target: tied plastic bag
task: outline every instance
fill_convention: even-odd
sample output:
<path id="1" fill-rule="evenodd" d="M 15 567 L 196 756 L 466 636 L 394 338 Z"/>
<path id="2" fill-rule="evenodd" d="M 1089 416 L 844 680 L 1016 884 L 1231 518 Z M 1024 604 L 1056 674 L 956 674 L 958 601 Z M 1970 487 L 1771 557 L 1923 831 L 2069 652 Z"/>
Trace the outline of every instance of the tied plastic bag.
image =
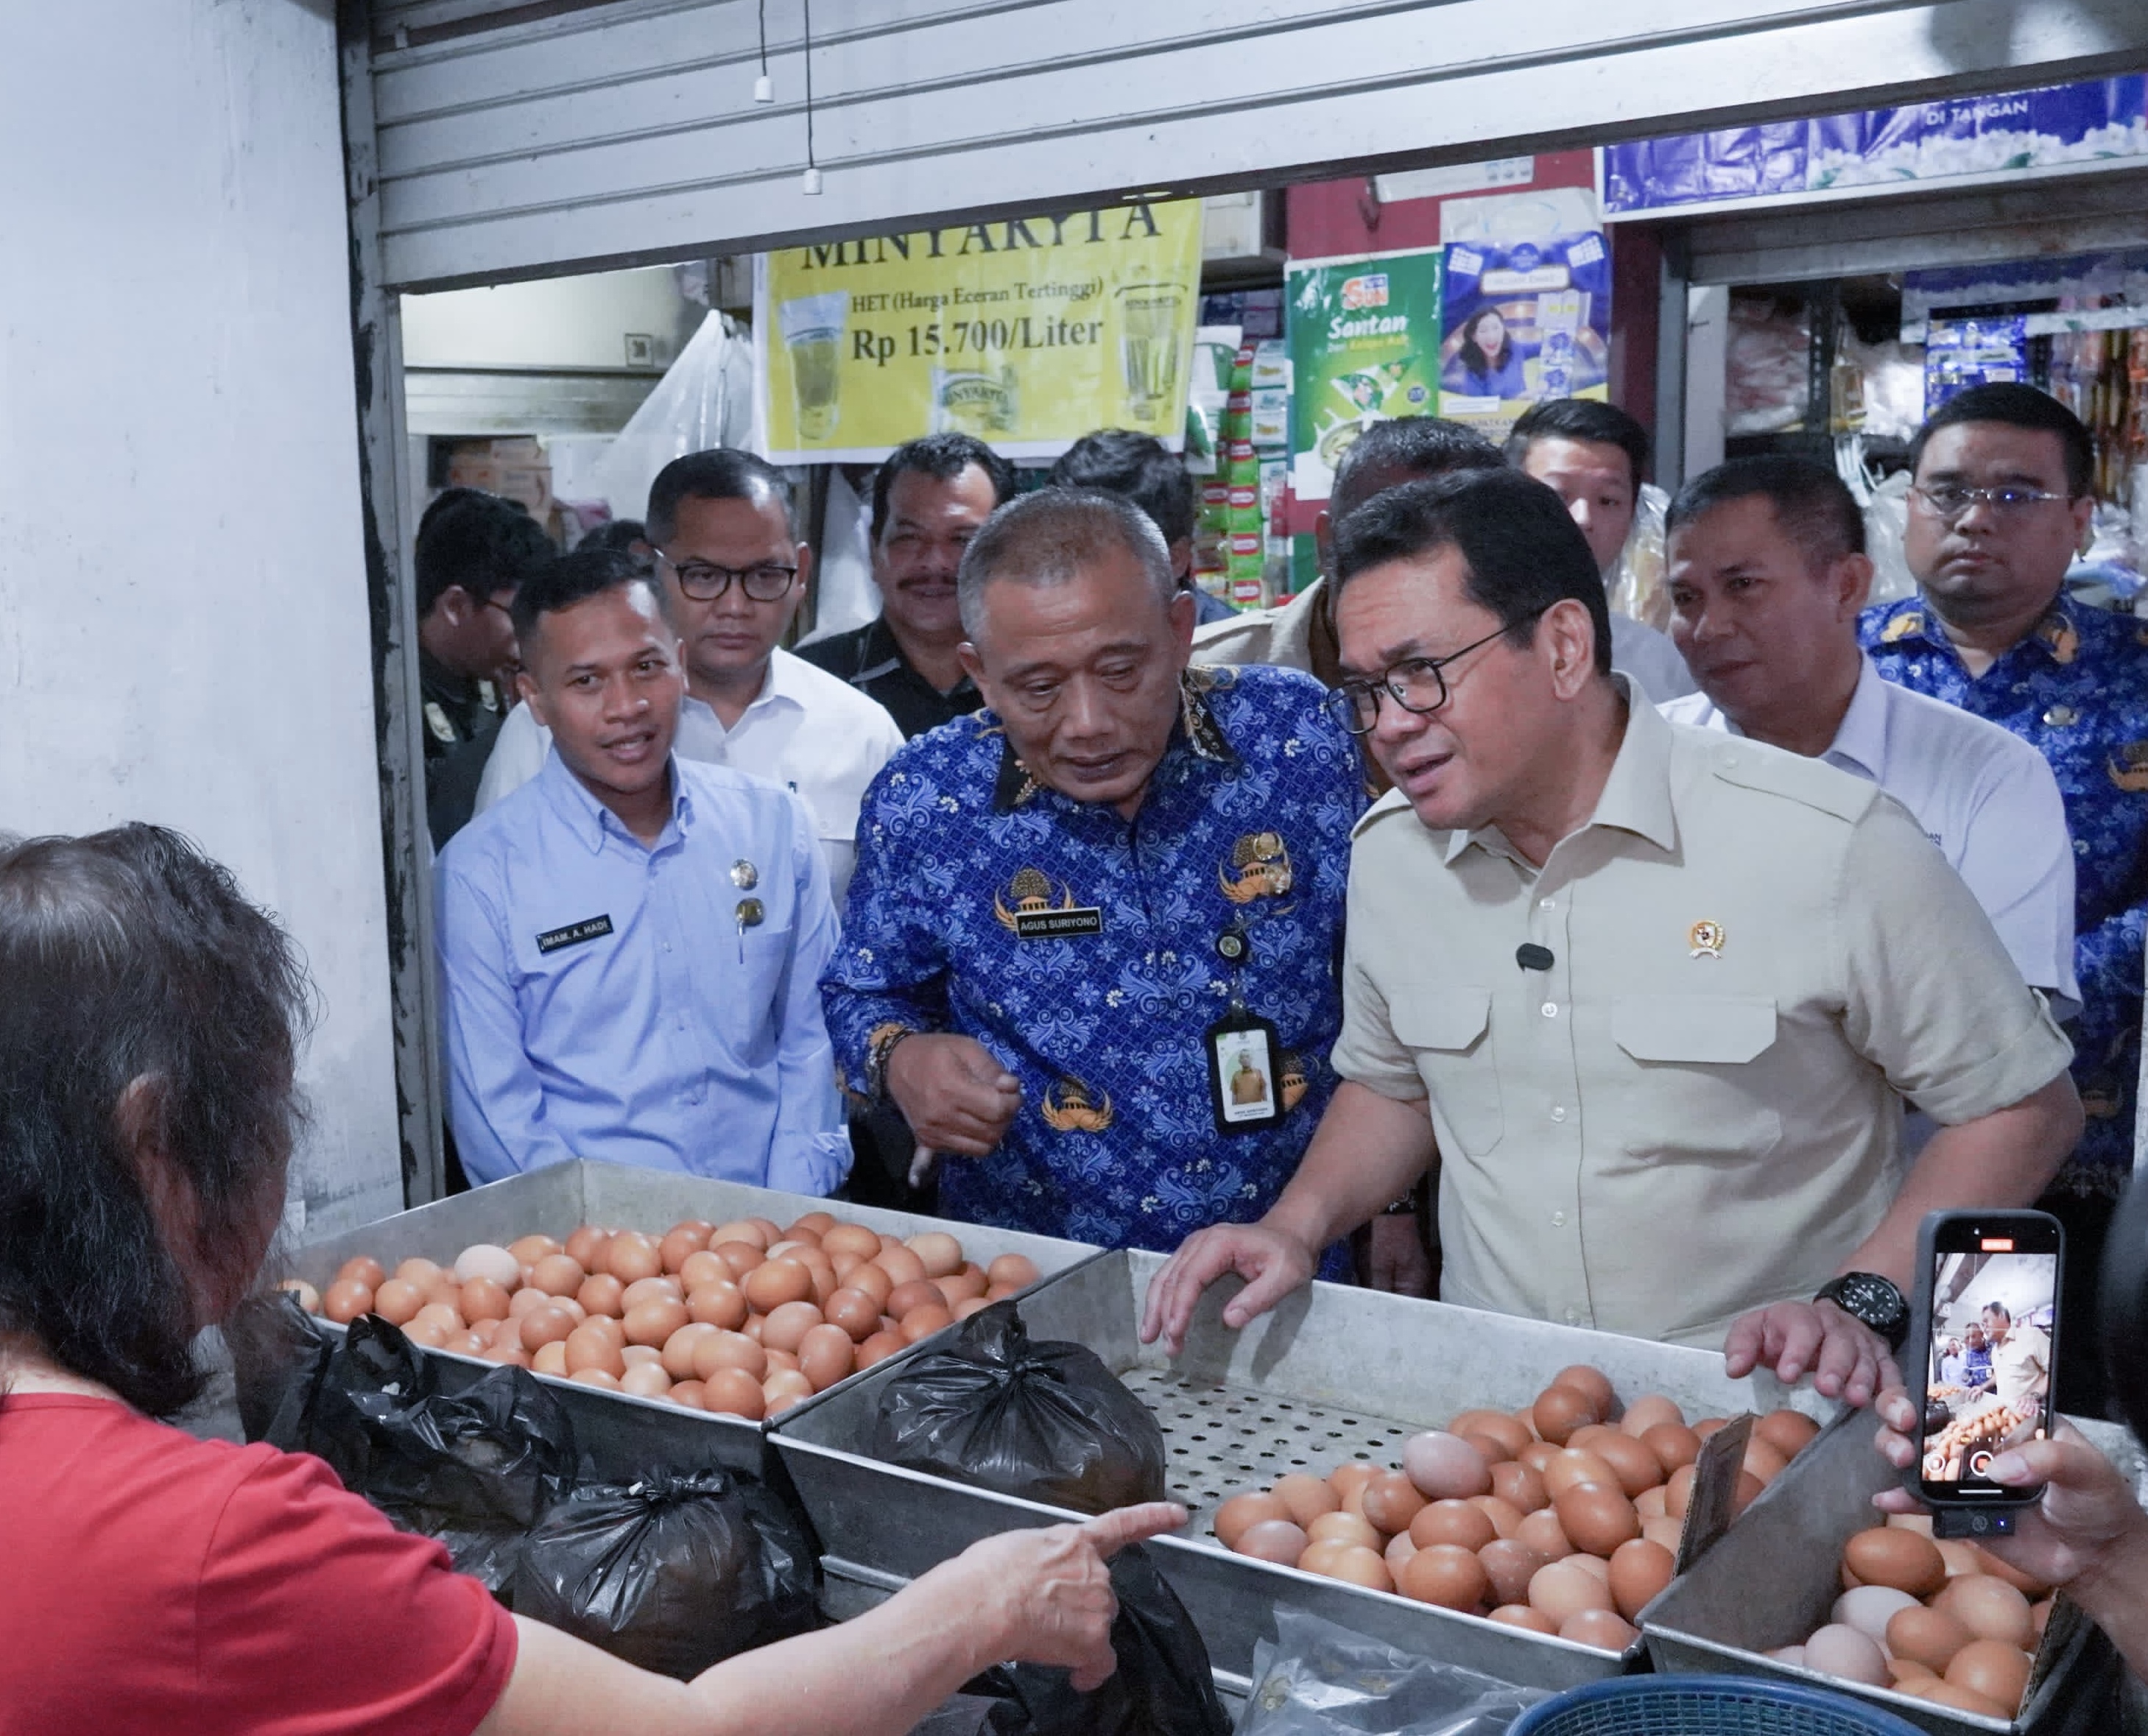
<path id="1" fill-rule="evenodd" d="M 1141 1545 L 1122 1549 L 1111 1563 L 1112 1583 L 1121 1606 L 1111 1634 L 1118 1668 L 1100 1688 L 1086 1693 L 1075 1691 L 1066 1670 L 1024 1664 L 999 1666 L 977 1678 L 916 1728 L 912 1736 L 1225 1736 L 1231 1726 L 1215 1689 L 1209 1656 L 1188 1613 Z"/>
<path id="2" fill-rule="evenodd" d="M 1280 1608 L 1275 1611 L 1278 1639 L 1256 1644 L 1252 1688 L 1234 1736 L 1503 1736 L 1527 1708 L 1548 1698 L 1542 1691 L 1517 1687 L 1464 1668 L 1406 1653 L 1310 1614 Z"/>
<path id="3" fill-rule="evenodd" d="M 888 1463 L 1094 1515 L 1122 1505 L 1165 1499 L 1165 1448 L 1160 1423 L 1092 1350 L 1072 1342 L 1031 1342 L 1013 1302 L 1004 1301 L 971 1316 L 952 1349 L 916 1359 L 888 1384 L 879 1402 L 871 1455 Z"/>
<path id="4" fill-rule="evenodd" d="M 811 1582 L 780 1527 L 764 1548 L 763 1516 L 751 1512 L 746 1492 L 721 1469 L 654 1474 L 625 1486 L 595 1483 L 579 1488 L 543 1519 L 524 1540 L 512 1588 L 515 1610 L 572 1633 L 645 1669 L 687 1679 L 722 1659 L 813 1625 Z"/>
<path id="5" fill-rule="evenodd" d="M 287 1451 L 311 1452 L 327 1462 L 348 1488 L 379 1508 L 400 1528 L 437 1539 L 447 1547 L 456 1567 L 500 1594 L 511 1582 L 523 1537 L 565 1494 L 574 1481 L 578 1458 L 572 1422 L 558 1401 L 524 1370 L 503 1365 L 455 1394 L 439 1391 L 433 1363 L 418 1355 L 401 1331 L 376 1316 L 353 1321 L 340 1346 L 314 1329 L 314 1354 L 285 1384 L 263 1438 Z"/>

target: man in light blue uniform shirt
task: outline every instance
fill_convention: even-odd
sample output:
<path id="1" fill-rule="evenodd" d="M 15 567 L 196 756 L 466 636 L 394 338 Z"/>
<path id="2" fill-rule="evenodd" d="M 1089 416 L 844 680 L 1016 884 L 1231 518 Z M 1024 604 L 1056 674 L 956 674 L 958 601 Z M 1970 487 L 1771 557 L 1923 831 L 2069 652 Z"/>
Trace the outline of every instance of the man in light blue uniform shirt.
<path id="1" fill-rule="evenodd" d="M 524 667 L 520 692 L 554 741 L 540 775 L 455 836 L 437 866 L 438 949 L 445 1001 L 452 1122 L 465 1172 L 479 1183 L 578 1156 L 665 1168 L 821 1196 L 843 1182 L 851 1161 L 816 984 L 839 932 L 813 820 L 795 794 L 730 768 L 680 760 L 671 752 L 684 685 L 677 642 L 648 580 L 630 558 L 609 551 L 565 556 L 526 580 L 514 610 Z"/>

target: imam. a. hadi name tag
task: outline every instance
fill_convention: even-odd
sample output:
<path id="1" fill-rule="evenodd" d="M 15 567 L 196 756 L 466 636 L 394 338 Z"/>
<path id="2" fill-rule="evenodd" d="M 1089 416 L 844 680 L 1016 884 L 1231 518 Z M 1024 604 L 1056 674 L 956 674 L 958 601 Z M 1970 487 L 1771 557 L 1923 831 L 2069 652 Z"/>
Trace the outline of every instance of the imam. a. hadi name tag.
<path id="1" fill-rule="evenodd" d="M 536 942 L 540 954 L 545 954 L 613 933 L 613 924 L 609 914 L 605 914 L 538 934 Z"/>

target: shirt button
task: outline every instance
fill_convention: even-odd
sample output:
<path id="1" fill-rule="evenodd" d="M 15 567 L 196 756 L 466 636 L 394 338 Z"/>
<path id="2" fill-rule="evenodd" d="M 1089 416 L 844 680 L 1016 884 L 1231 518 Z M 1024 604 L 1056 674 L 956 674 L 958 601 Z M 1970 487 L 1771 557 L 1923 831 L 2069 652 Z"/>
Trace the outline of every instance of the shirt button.
<path id="1" fill-rule="evenodd" d="M 1556 909 L 1556 900 L 1548 896 L 1540 900 L 1540 908 L 1548 911 Z"/>
<path id="2" fill-rule="evenodd" d="M 1568 1111 L 1563 1106 L 1554 1106 L 1550 1111 L 1551 1119 L 1555 1122 L 1563 1122 L 1567 1117 Z"/>
<path id="3" fill-rule="evenodd" d="M 1562 1211 L 1556 1211 L 1552 1215 L 1551 1221 L 1554 1227 L 1563 1227 L 1567 1222 L 1567 1215 Z"/>
<path id="4" fill-rule="evenodd" d="M 1555 1018 L 1558 1011 L 1555 1003 L 1548 1001 L 1543 1003 L 1540 1010 L 1543 1016 L 1548 1018 Z"/>

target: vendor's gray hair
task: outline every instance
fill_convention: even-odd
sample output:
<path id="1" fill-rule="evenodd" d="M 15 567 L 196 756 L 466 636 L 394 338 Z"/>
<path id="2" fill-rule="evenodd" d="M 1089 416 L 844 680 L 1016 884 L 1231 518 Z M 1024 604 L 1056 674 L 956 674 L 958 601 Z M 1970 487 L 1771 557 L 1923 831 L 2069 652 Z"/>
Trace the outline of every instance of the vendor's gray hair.
<path id="1" fill-rule="evenodd" d="M 1001 580 L 1041 587 L 1061 585 L 1074 580 L 1086 567 L 1113 551 L 1132 554 L 1167 607 L 1178 592 L 1167 547 L 1155 524 L 1140 508 L 1122 496 L 1053 486 L 1020 497 L 996 510 L 968 544 L 956 580 L 962 630 L 973 642 L 977 640 L 984 614 L 983 596 L 987 585 Z"/>

